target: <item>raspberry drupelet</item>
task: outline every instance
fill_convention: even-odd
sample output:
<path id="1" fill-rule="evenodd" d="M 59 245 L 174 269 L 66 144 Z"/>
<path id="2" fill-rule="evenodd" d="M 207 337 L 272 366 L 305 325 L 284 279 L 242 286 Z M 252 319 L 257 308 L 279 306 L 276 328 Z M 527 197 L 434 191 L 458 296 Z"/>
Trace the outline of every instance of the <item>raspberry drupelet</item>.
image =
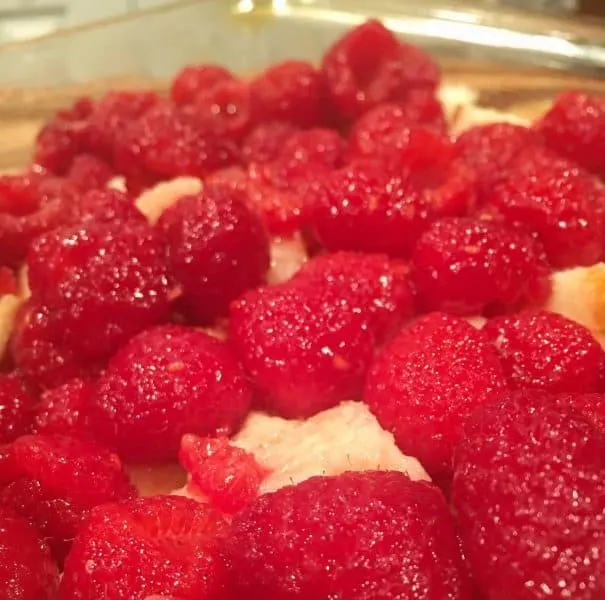
<path id="1" fill-rule="evenodd" d="M 15 373 L 6 374 L 0 373 L 0 444 L 11 442 L 20 436 L 31 432 L 33 426 L 35 407 L 37 399 L 27 387 L 22 379 Z"/>
<path id="2" fill-rule="evenodd" d="M 203 64 L 188 66 L 184 68 L 177 74 L 172 83 L 170 93 L 171 98 L 174 103 L 178 105 L 183 105 L 192 104 L 200 92 L 207 91 L 219 83 L 233 80 L 234 76 L 226 69 L 217 65 L 212 65 Z"/>

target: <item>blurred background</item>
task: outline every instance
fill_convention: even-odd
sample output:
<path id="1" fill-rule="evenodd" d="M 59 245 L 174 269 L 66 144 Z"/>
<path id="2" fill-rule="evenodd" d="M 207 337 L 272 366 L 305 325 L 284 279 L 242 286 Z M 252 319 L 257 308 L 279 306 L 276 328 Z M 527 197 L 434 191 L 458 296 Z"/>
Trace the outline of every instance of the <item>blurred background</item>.
<path id="1" fill-rule="evenodd" d="M 86 24 L 90 22 L 169 3 L 175 0 L 0 0 L 0 44 L 13 42 L 51 33 L 63 27 Z M 476 3 L 495 8 L 502 6 L 517 7 L 527 10 L 583 14 L 601 14 L 605 16 L 605 0 L 475 0 Z"/>

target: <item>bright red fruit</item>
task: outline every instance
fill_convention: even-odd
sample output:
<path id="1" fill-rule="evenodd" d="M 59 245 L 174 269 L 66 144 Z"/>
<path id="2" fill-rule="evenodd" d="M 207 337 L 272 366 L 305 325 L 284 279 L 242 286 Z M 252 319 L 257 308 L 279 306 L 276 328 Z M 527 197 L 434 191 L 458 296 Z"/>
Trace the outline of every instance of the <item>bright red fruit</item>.
<path id="1" fill-rule="evenodd" d="M 37 400 L 26 387 L 23 381 L 15 374 L 2 374 L 0 376 L 0 444 L 11 442 L 19 436 L 29 433 L 32 428 L 34 413 L 34 408 Z"/>
<path id="2" fill-rule="evenodd" d="M 242 158 L 248 164 L 254 162 L 259 164 L 270 162 L 276 159 L 280 156 L 284 144 L 292 134 L 299 130 L 290 123 L 277 121 L 275 122 L 261 123 L 250 132 L 243 141 L 242 150 Z"/>
<path id="3" fill-rule="evenodd" d="M 222 67 L 215 65 L 203 65 L 197 65 L 187 66 L 180 71 L 173 80 L 170 92 L 171 98 L 177 105 L 184 105 L 193 103 L 199 93 L 209 90 L 216 84 L 234 79 L 233 75 L 229 71 Z"/>

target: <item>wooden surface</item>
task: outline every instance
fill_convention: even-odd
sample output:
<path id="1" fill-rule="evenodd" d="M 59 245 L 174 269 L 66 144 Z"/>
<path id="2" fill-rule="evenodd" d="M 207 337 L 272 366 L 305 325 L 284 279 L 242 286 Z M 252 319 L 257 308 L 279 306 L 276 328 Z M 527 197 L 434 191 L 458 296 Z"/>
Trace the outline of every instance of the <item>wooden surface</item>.
<path id="1" fill-rule="evenodd" d="M 605 0 L 579 0 L 579 10 L 580 14 L 589 15 L 601 16 L 605 16 Z"/>

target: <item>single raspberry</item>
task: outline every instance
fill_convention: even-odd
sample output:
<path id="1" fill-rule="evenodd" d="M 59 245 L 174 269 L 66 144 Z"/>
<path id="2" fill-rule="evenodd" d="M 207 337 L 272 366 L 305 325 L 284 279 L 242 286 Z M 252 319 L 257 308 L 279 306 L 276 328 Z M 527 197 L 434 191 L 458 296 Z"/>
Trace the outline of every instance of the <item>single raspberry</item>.
<path id="1" fill-rule="evenodd" d="M 242 159 L 248 164 L 253 162 L 263 164 L 277 159 L 280 155 L 284 144 L 292 134 L 299 130 L 293 124 L 277 121 L 273 122 L 262 123 L 255 127 L 246 137 L 243 142 L 242 149 Z"/>
<path id="2" fill-rule="evenodd" d="M 309 204 L 303 193 L 286 189 L 281 189 L 254 179 L 248 179 L 247 192 L 252 203 L 260 212 L 270 233 L 277 236 L 289 236 L 301 230 L 308 223 Z"/>
<path id="3" fill-rule="evenodd" d="M 324 57 L 322 67 L 334 105 L 343 120 L 353 120 L 372 107 L 384 102 L 404 101 L 413 90 L 434 90 L 439 82 L 439 69 L 429 56 L 421 50 L 398 41 L 396 37 L 378 21 L 370 20 L 347 33 L 328 50 Z"/>
<path id="4" fill-rule="evenodd" d="M 2 507 L 0 511 L 0 587 L 6 600 L 53 600 L 57 599 L 58 581 L 58 573 L 56 565 L 52 561 L 48 548 L 39 538 L 36 532 L 25 521 L 8 510 Z"/>
<path id="5" fill-rule="evenodd" d="M 407 256 L 424 229 L 429 226 L 430 208 L 422 193 L 405 178 L 385 174 L 383 168 L 364 165 L 353 165 L 334 173 L 324 180 L 315 197 L 311 215 L 311 222 L 319 242 L 329 250 L 354 250 L 383 253 L 393 256 Z"/>
<path id="6" fill-rule="evenodd" d="M 93 190 L 88 191 L 79 197 L 72 205 L 72 215 L 69 221 L 74 224 L 94 222 L 99 223 L 107 223 L 114 222 L 119 223 L 130 222 L 142 224 L 146 222 L 145 216 L 138 210 L 133 202 L 125 193 L 113 189 Z"/>
<path id="7" fill-rule="evenodd" d="M 6 485 L 17 479 L 21 476 L 20 470 L 15 458 L 13 450 L 13 444 L 4 444 L 0 446 L 0 489 Z"/>
<path id="8" fill-rule="evenodd" d="M 83 363 L 105 360 L 130 337 L 147 327 L 163 321 L 168 316 L 171 291 L 164 245 L 161 236 L 146 224 L 117 221 L 113 223 L 90 222 L 74 228 L 59 228 L 36 239 L 28 253 L 28 278 L 33 297 L 58 311 L 53 317 L 61 330 L 58 338 L 51 339 L 75 352 Z"/>
<path id="9" fill-rule="evenodd" d="M 195 116 L 173 106 L 159 106 L 148 111 L 139 119 L 131 123 L 116 140 L 114 155 L 116 169 L 139 185 L 149 185 L 161 180 L 169 179 L 182 175 L 188 175 L 203 178 L 213 171 L 237 163 L 239 159 L 239 150 L 232 141 L 211 131 L 203 121 Z"/>
<path id="10" fill-rule="evenodd" d="M 421 318 L 405 329 L 389 344 L 370 369 L 366 384 L 364 398 L 383 427 L 394 434 L 399 447 L 405 453 L 418 458 L 430 474 L 442 482 L 451 477 L 451 459 L 453 451 L 461 436 L 464 424 L 475 410 L 498 395 L 508 386 L 497 354 L 483 333 L 461 319 L 440 313 L 432 313 Z"/>
<path id="11" fill-rule="evenodd" d="M 605 368 L 605 353 L 590 331 L 581 325 L 560 315 L 543 311 L 533 311 L 496 318 L 487 322 L 484 330 L 500 354 L 503 367 L 512 388 L 534 388 L 552 392 L 573 392 L 577 393 L 596 392 L 601 390 L 603 369 Z"/>
<path id="12" fill-rule="evenodd" d="M 83 434 L 90 435 L 86 418 L 86 407 L 93 390 L 93 381 L 74 377 L 61 386 L 48 390 L 41 395 L 40 403 L 36 406 L 33 427 L 35 432 L 41 434 Z"/>
<path id="13" fill-rule="evenodd" d="M 441 492 L 426 482 L 412 482 L 404 473 L 368 471 L 360 473 L 345 473 L 336 477 L 314 477 L 302 483 L 264 495 L 235 516 L 232 529 L 226 541 L 226 552 L 237 597 L 310 600 L 332 597 L 368 600 L 377 598 L 439 600 L 446 598 L 467 599 L 471 597 L 467 578 L 464 572 L 453 521 Z"/>
<path id="14" fill-rule="evenodd" d="M 412 291 L 408 276 L 408 267 L 402 262 L 390 259 L 386 256 L 348 252 L 339 252 L 314 257 L 299 270 L 291 281 L 295 284 L 300 283 L 304 286 L 316 287 L 317 291 L 328 287 L 330 294 L 339 295 L 341 302 L 347 303 L 347 308 L 364 316 L 378 343 L 382 343 L 396 331 L 404 319 L 412 316 L 414 305 Z"/>
<path id="15" fill-rule="evenodd" d="M 185 434 L 212 435 L 219 431 L 230 433 L 236 429 L 245 415 L 251 403 L 251 393 L 243 371 L 230 350 L 224 343 L 202 332 L 175 325 L 169 325 L 151 329 L 136 336 L 113 357 L 107 369 L 98 381 L 90 403 L 89 414 L 90 424 L 95 434 L 117 450 L 126 459 L 138 462 L 176 458 L 181 438 Z"/>
<path id="16" fill-rule="evenodd" d="M 185 105 L 193 103 L 199 93 L 210 89 L 216 84 L 235 79 L 229 71 L 222 67 L 214 65 L 192 65 L 182 69 L 173 80 L 170 91 L 170 96 L 173 102 L 178 105 Z"/>
<path id="17" fill-rule="evenodd" d="M 602 98 L 585 94 L 580 92 L 570 91 L 562 94 L 551 107 L 541 120 L 537 123 L 536 128 L 548 146 L 556 152 L 573 160 L 589 171 L 601 176 L 605 176 L 605 162 L 603 158 L 605 151 L 605 103 Z"/>
<path id="18" fill-rule="evenodd" d="M 184 197 L 163 213 L 158 223 L 167 240 L 170 265 L 175 278 L 182 286 L 184 303 L 193 317 L 203 322 L 208 322 L 227 313 L 229 303 L 245 291 L 262 283 L 269 265 L 268 235 L 261 218 L 249 205 L 249 198 L 246 193 L 223 184 L 207 185 L 199 195 Z"/>
<path id="19" fill-rule="evenodd" d="M 365 373 L 374 352 L 374 336 L 367 330 L 364 316 L 343 305 L 338 294 L 328 294 L 329 290 L 322 290 L 323 294 L 317 294 L 315 286 L 290 285 L 286 284 L 250 291 L 231 305 L 229 338 L 269 410 L 290 418 L 307 417 L 336 404 L 340 401 L 357 397 L 360 391 Z"/>
<path id="20" fill-rule="evenodd" d="M 489 204 L 507 221 L 525 226 L 536 233 L 544 245 L 549 259 L 555 267 L 568 267 L 580 265 L 592 265 L 602 257 L 604 247 L 603 236 L 605 225 L 605 194 L 599 181 L 566 160 L 544 151 L 531 149 L 519 155 L 500 180 L 492 186 L 486 197 Z"/>
<path id="21" fill-rule="evenodd" d="M 8 374 L 0 373 L 0 444 L 11 442 L 20 436 L 30 432 L 32 427 L 36 400 L 20 378 L 14 373 Z"/>
<path id="22" fill-rule="evenodd" d="M 114 176 L 114 172 L 109 164 L 93 155 L 89 154 L 80 154 L 74 158 L 68 171 L 66 177 L 72 184 L 83 190 L 101 190 L 105 188 L 110 179 Z"/>
<path id="23" fill-rule="evenodd" d="M 230 444 L 228 438 L 202 438 L 192 435 L 185 435 L 182 440 L 178 460 L 190 476 L 189 486 L 202 493 L 210 502 L 212 506 L 227 513 L 234 513 L 240 510 L 254 500 L 258 494 L 260 484 L 267 472 L 257 462 L 253 455 Z"/>
<path id="24" fill-rule="evenodd" d="M 220 554 L 220 544 L 228 529 L 228 521 L 208 506 L 183 497 L 169 496 L 155 496 L 124 503 L 101 506 L 93 510 L 92 515 L 77 537 L 66 561 L 61 586 L 62 600 L 122 600 L 129 598 L 171 597 L 175 596 L 183 600 L 226 600 L 226 573 Z"/>
<path id="25" fill-rule="evenodd" d="M 605 526 L 602 516 L 605 509 L 605 433 L 596 429 L 571 406 L 565 407 L 538 391 L 523 391 L 505 394 L 499 401 L 478 411 L 468 423 L 464 436 L 456 452 L 453 497 L 465 550 L 480 590 L 489 598 L 512 598 L 523 600 L 574 598 L 580 600 L 596 600 L 605 594 Z"/>
<path id="26" fill-rule="evenodd" d="M 420 304 L 424 310 L 440 310 L 465 315 L 472 315 L 486 311 L 494 313 L 512 309 L 524 305 L 539 305 L 547 298 L 550 291 L 550 269 L 540 244 L 523 231 L 518 231 L 505 224 L 468 217 L 443 219 L 434 223 L 418 242 L 412 256 L 412 274 Z"/>
<path id="27" fill-rule="evenodd" d="M 19 288 L 18 282 L 14 272 L 10 269 L 4 266 L 0 266 L 0 297 L 4 295 L 14 295 L 18 294 Z"/>
<path id="28" fill-rule="evenodd" d="M 323 74 L 308 62 L 295 60 L 289 60 L 273 65 L 251 81 L 250 90 L 254 114 L 257 121 L 284 121 L 303 128 L 320 126 L 324 123 L 326 116 L 327 90 Z"/>

